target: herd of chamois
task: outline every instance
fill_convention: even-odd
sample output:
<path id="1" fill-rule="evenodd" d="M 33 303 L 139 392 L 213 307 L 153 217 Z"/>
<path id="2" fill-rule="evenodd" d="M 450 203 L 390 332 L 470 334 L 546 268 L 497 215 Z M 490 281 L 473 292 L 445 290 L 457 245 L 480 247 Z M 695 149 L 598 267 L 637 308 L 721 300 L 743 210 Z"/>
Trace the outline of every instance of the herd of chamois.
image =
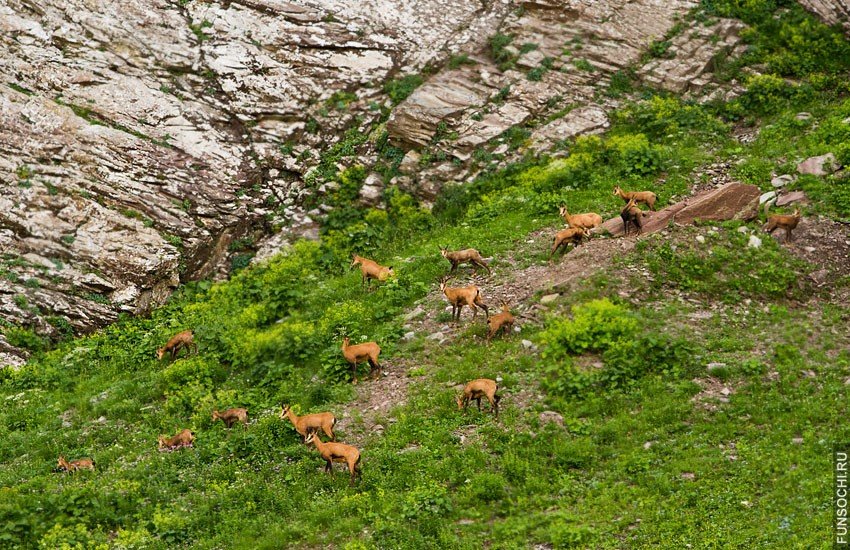
<path id="1" fill-rule="evenodd" d="M 325 470 L 333 476 L 333 461 L 347 464 L 352 485 L 360 471 L 360 452 L 356 447 L 337 442 L 333 428 L 337 420 L 331 412 L 324 412 L 297 416 L 288 404 L 283 404 L 279 418 L 289 420 L 306 445 L 313 444 L 326 463 Z M 488 326 L 487 343 L 502 330 L 508 334 L 516 321 L 507 302 L 502 302 L 500 312 L 491 316 L 478 287 L 473 284 L 462 287 L 449 287 L 449 275 L 440 278 L 439 287 L 452 308 L 452 321 L 458 323 L 463 306 L 471 307 L 475 320 L 478 308 L 483 309 Z M 603 218 L 597 213 L 570 214 L 565 204 L 560 209 L 560 215 L 568 227 L 556 232 L 548 260 L 561 248 L 565 249 L 571 244 L 575 247 L 591 237 L 591 230 L 602 224 Z M 624 235 L 628 235 L 631 225 L 638 234 L 642 233 L 643 219 L 647 214 L 636 205 L 641 202 L 654 212 L 657 195 L 651 191 L 625 192 L 617 185 L 612 193 L 627 202 L 620 213 Z M 357 383 L 357 367 L 361 362 L 370 364 L 370 378 L 380 378 L 382 369 L 379 359 L 381 349 L 375 341 L 351 345 L 349 337 L 344 337 L 341 348 L 343 358 L 352 365 L 352 383 Z M 459 410 L 465 410 L 471 401 L 475 400 L 480 411 L 482 398 L 487 398 L 492 413 L 498 418 L 500 398 L 496 381 L 484 378 L 470 381 L 456 400 Z M 362 285 L 369 291 L 373 280 L 384 282 L 394 276 L 393 267 L 382 266 L 375 261 L 353 254 L 350 267 L 360 266 Z M 450 276 L 462 264 L 468 264 L 475 270 L 480 267 L 492 274 L 488 262 L 475 248 L 453 251 L 441 246 L 440 253 L 451 265 Z M 192 330 L 185 330 L 174 335 L 155 353 L 160 361 L 167 353 L 173 361 L 181 349 L 189 353 L 198 352 Z M 771 234 L 777 229 L 785 229 L 785 242 L 791 240 L 791 231 L 797 227 L 801 217 L 799 209 L 789 215 L 769 215 L 765 230 Z M 193 446 L 195 435 L 190 429 L 184 429 L 172 437 L 159 436 L 159 451 L 173 450 Z M 228 429 L 238 423 L 248 428 L 248 411 L 244 408 L 233 408 L 220 412 L 216 410 L 212 412 L 212 421 L 222 420 Z M 70 472 L 86 469 L 95 470 L 95 463 L 90 457 L 69 461 L 60 455 L 57 468 Z M 318 434 L 320 430 L 330 439 L 324 443 Z"/>

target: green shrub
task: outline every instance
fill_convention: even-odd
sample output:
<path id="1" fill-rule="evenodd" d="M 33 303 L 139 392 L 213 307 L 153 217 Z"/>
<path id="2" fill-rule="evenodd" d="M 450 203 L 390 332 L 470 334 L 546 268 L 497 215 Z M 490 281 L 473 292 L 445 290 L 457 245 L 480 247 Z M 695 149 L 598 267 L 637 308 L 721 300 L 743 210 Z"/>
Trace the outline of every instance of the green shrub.
<path id="1" fill-rule="evenodd" d="M 611 302 L 606 297 L 572 307 L 573 319 L 552 319 L 540 336 L 540 341 L 543 346 L 543 358 L 562 358 L 569 354 L 583 353 L 587 351 L 604 351 L 620 338 L 634 334 L 638 326 L 638 321 L 625 307 Z"/>
<path id="2" fill-rule="evenodd" d="M 612 136 L 606 143 L 607 154 L 610 161 L 616 164 L 625 174 L 641 176 L 653 174 L 661 170 L 662 166 L 662 155 L 661 148 L 656 145 L 651 145 L 647 137 L 643 134 L 626 134 Z"/>
<path id="3" fill-rule="evenodd" d="M 407 519 L 426 520 L 430 518 L 442 516 L 448 514 L 452 509 L 451 501 L 446 488 L 434 482 L 431 482 L 426 484 L 417 486 L 407 493 L 402 510 L 402 516 Z"/>
<path id="4" fill-rule="evenodd" d="M 400 103 L 412 94 L 414 90 L 420 86 L 424 81 L 423 76 L 416 74 L 409 74 L 387 82 L 384 86 L 385 93 L 387 93 L 394 104 Z"/>

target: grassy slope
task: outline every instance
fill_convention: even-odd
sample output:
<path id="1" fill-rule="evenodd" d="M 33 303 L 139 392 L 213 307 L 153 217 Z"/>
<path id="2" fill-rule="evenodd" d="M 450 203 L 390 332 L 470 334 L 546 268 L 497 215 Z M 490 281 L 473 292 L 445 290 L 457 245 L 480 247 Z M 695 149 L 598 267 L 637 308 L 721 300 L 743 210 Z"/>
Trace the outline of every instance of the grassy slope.
<path id="1" fill-rule="evenodd" d="M 540 326 L 524 322 L 522 337 L 538 342 L 545 357 L 524 349 L 516 335 L 485 348 L 480 323 L 443 347 L 422 338 L 402 345 L 403 313 L 429 293 L 446 266 L 437 259 L 437 244 L 475 246 L 496 257 L 495 284 L 513 275 L 497 258 L 512 253 L 521 256 L 528 232 L 557 225 L 556 205 L 567 199 L 573 209 L 615 214 L 620 204 L 609 194 L 613 182 L 654 189 L 664 202 L 684 194 L 697 166 L 716 159 L 735 160 L 734 175 L 768 189 L 767 175 L 800 157 L 832 150 L 848 133 L 838 122 L 850 115 L 848 102 L 800 86 L 721 108 L 725 116 L 752 115 L 765 127 L 755 144 L 741 146 L 711 110 L 656 97 L 622 110 L 607 138 L 580 140 L 567 161 L 544 161 L 487 176 L 467 191 L 449 192 L 440 219 L 419 211 L 399 194 L 383 212 L 349 212 L 321 247 L 307 243 L 261 267 L 244 271 L 226 284 L 191 286 L 148 319 L 127 319 L 94 336 L 68 342 L 37 356 L 20 372 L 0 371 L 0 440 L 0 544 L 29 546 L 200 547 L 278 548 L 290 544 L 358 547 L 480 547 L 482 539 L 504 549 L 545 542 L 558 547 L 573 545 L 819 546 L 829 528 L 830 447 L 848 439 L 843 380 L 850 374 L 844 306 L 793 282 L 809 269 L 772 240 L 742 256 L 743 238 L 732 223 L 709 235 L 706 228 L 674 232 L 675 250 L 654 237 L 619 265 L 572 290 Z M 352 395 L 337 347 L 342 333 L 381 341 L 387 363 L 417 364 L 410 399 L 383 422 L 386 430 L 365 442 L 363 482 L 353 488 L 319 474 L 320 461 L 276 415 L 280 401 L 295 402 L 303 411 L 340 409 Z M 463 415 L 453 409 L 451 385 L 478 376 L 502 376 L 506 394 L 499 422 L 473 411 Z M 616 303 L 612 323 L 629 325 L 621 339 L 595 334 L 561 321 L 570 306 L 605 297 Z M 359 290 L 359 275 L 343 268 L 344 255 L 351 249 L 366 250 L 397 267 L 399 279 L 368 295 Z M 797 184 L 817 199 L 811 210 L 842 218 L 850 216 L 846 181 L 802 178 Z M 174 330 L 195 327 L 202 353 L 170 364 L 155 362 L 153 352 Z M 247 406 L 256 422 L 246 431 L 229 432 L 209 421 L 212 408 Z M 157 454 L 155 436 L 185 427 L 199 433 L 195 450 Z M 702 402 L 707 362 L 726 362 L 714 378 L 734 391 L 726 403 Z M 71 477 L 52 472 L 57 455 L 95 457 L 99 471 Z M 565 417 L 565 428 L 538 423 L 541 410 L 556 410 Z M 702 233 L 719 264 L 691 246 L 695 232 Z M 578 340 L 589 342 L 580 352 L 561 349 Z M 802 124 L 792 116 L 802 109 L 815 115 Z M 682 355 L 669 357 L 675 343 Z"/>

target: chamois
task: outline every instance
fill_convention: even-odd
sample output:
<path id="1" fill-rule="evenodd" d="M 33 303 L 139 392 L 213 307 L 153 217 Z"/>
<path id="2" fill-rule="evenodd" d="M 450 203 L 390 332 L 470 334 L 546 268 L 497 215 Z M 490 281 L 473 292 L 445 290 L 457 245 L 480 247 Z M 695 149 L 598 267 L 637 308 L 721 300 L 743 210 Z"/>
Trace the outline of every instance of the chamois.
<path id="1" fill-rule="evenodd" d="M 507 334 L 509 333 L 515 321 L 515 317 L 511 314 L 509 305 L 503 301 L 501 307 L 502 311 L 488 318 L 487 322 L 489 330 L 488 329 L 487 339 L 488 343 L 499 331 L 503 331 Z"/>
<path id="2" fill-rule="evenodd" d="M 336 420 L 333 414 L 329 412 L 316 413 L 298 416 L 294 413 L 289 405 L 283 404 L 280 419 L 288 418 L 292 423 L 296 431 L 301 435 L 305 443 L 309 432 L 316 432 L 320 429 L 335 442 L 335 435 L 333 430 Z"/>
<path id="3" fill-rule="evenodd" d="M 634 199 L 636 203 L 644 203 L 653 211 L 655 210 L 654 206 L 657 199 L 656 194 L 650 191 L 635 191 L 627 192 L 622 190 L 618 185 L 614 187 L 613 194 L 620 197 L 626 202 L 628 202 L 632 199 Z"/>
<path id="4" fill-rule="evenodd" d="M 642 219 L 646 214 L 635 205 L 635 199 L 630 199 L 629 201 L 623 209 L 620 214 L 623 221 L 624 232 L 624 236 L 627 236 L 629 232 L 629 224 L 633 224 L 636 228 L 638 234 L 642 234 Z"/>
<path id="5" fill-rule="evenodd" d="M 165 346 L 157 350 L 157 357 L 160 361 L 166 353 L 170 353 L 171 361 L 175 359 L 177 354 L 180 349 L 185 348 L 189 352 L 193 351 L 197 354 L 197 345 L 194 341 L 193 336 L 193 332 L 190 330 L 186 330 L 176 334 L 169 339 Z"/>
<path id="6" fill-rule="evenodd" d="M 484 309 L 485 315 L 489 315 L 488 308 L 481 299 L 479 287 L 473 285 L 462 287 L 453 288 L 447 286 L 447 278 L 443 277 L 440 281 L 440 289 L 444 294 L 449 302 L 452 306 L 452 321 L 459 322 L 462 309 L 465 305 L 471 307 L 473 311 L 473 321 L 477 315 L 477 308 Z"/>
<path id="7" fill-rule="evenodd" d="M 231 428 L 234 423 L 241 422 L 246 429 L 248 426 L 248 416 L 246 408 L 232 408 L 221 412 L 215 409 L 212 413 L 212 420 L 213 422 L 220 419 L 224 422 L 227 428 Z"/>
<path id="8" fill-rule="evenodd" d="M 469 263 L 474 269 L 478 266 L 482 267 L 487 270 L 488 275 L 491 274 L 491 270 L 482 256 L 476 249 L 470 248 L 462 250 L 450 252 L 447 247 L 440 247 L 441 255 L 449 261 L 452 265 L 450 273 L 455 271 L 459 264 L 464 263 Z"/>
<path id="9" fill-rule="evenodd" d="M 357 365 L 359 362 L 368 361 L 370 368 L 370 376 L 374 378 L 380 377 L 382 369 L 378 359 L 381 349 L 375 342 L 368 342 L 355 345 L 349 345 L 350 341 L 349 337 L 345 337 L 342 346 L 342 353 L 346 360 L 353 365 L 353 383 L 357 385 Z"/>
<path id="10" fill-rule="evenodd" d="M 792 230 L 796 228 L 801 218 L 800 210 L 796 208 L 793 214 L 789 215 L 774 214 L 769 216 L 765 227 L 765 231 L 771 234 L 777 229 L 781 228 L 785 230 L 785 242 L 789 242 L 792 238 Z"/>
<path id="11" fill-rule="evenodd" d="M 360 453 L 358 449 L 352 446 L 345 444 L 333 442 L 322 442 L 316 432 L 311 432 L 306 439 L 307 444 L 313 443 L 326 463 L 325 471 L 334 477 L 332 462 L 343 462 L 347 464 L 350 474 L 350 485 L 354 485 L 355 475 L 361 475 L 360 465 Z"/>
<path id="12" fill-rule="evenodd" d="M 583 227 L 589 230 L 602 224 L 603 220 L 599 214 L 593 213 L 589 213 L 570 215 L 567 206 L 561 206 L 559 211 L 561 216 L 569 227 Z"/>
<path id="13" fill-rule="evenodd" d="M 362 284 L 370 290 L 372 279 L 383 282 L 394 275 L 393 267 L 385 267 L 372 260 L 353 254 L 352 259 L 351 268 L 359 264 L 362 277 Z"/>
<path id="14" fill-rule="evenodd" d="M 553 246 L 549 258 L 550 261 L 553 255 L 560 247 L 564 247 L 565 250 L 570 243 L 577 247 L 581 243 L 584 238 L 590 238 L 590 232 L 587 228 L 575 226 L 557 232 L 554 238 Z"/>
<path id="15" fill-rule="evenodd" d="M 501 398 L 496 393 L 498 389 L 498 385 L 494 380 L 482 378 L 471 381 L 466 385 L 461 396 L 457 397 L 456 400 L 459 410 L 465 410 L 468 406 L 470 400 L 475 400 L 478 406 L 478 410 L 481 411 L 481 398 L 486 397 L 490 403 L 491 410 L 498 419 L 498 405 Z"/>
<path id="16" fill-rule="evenodd" d="M 195 439 L 195 433 L 188 429 L 184 429 L 174 436 L 170 438 L 166 438 L 165 436 L 159 436 L 158 441 L 160 451 L 169 450 L 173 450 L 182 447 L 192 447 Z"/>
<path id="17" fill-rule="evenodd" d="M 58 458 L 58 469 L 64 469 L 66 472 L 71 473 L 82 469 L 95 470 L 95 461 L 89 458 L 84 458 L 71 461 L 67 461 L 61 454 Z"/>

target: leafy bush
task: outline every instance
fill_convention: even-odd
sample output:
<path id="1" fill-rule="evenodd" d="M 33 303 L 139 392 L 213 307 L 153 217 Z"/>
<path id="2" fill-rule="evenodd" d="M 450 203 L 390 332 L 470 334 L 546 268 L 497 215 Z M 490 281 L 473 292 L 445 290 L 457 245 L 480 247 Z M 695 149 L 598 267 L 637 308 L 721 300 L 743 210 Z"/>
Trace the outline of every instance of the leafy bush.
<path id="1" fill-rule="evenodd" d="M 384 86 L 384 91 L 387 93 L 394 104 L 400 103 L 412 94 L 415 89 L 421 85 L 424 81 L 423 76 L 416 74 L 409 74 L 387 82 Z"/>
<path id="2" fill-rule="evenodd" d="M 612 136 L 606 143 L 607 154 L 610 161 L 618 165 L 625 174 L 631 174 L 641 176 L 653 174 L 659 171 L 662 167 L 662 152 L 660 146 L 652 145 L 644 134 L 625 134 Z"/>
<path id="3" fill-rule="evenodd" d="M 552 319 L 539 337 L 543 347 L 543 358 L 561 358 L 569 354 L 582 353 L 589 351 L 603 351 L 619 339 L 634 334 L 638 326 L 638 321 L 625 307 L 611 302 L 606 297 L 572 307 L 573 319 Z"/>

